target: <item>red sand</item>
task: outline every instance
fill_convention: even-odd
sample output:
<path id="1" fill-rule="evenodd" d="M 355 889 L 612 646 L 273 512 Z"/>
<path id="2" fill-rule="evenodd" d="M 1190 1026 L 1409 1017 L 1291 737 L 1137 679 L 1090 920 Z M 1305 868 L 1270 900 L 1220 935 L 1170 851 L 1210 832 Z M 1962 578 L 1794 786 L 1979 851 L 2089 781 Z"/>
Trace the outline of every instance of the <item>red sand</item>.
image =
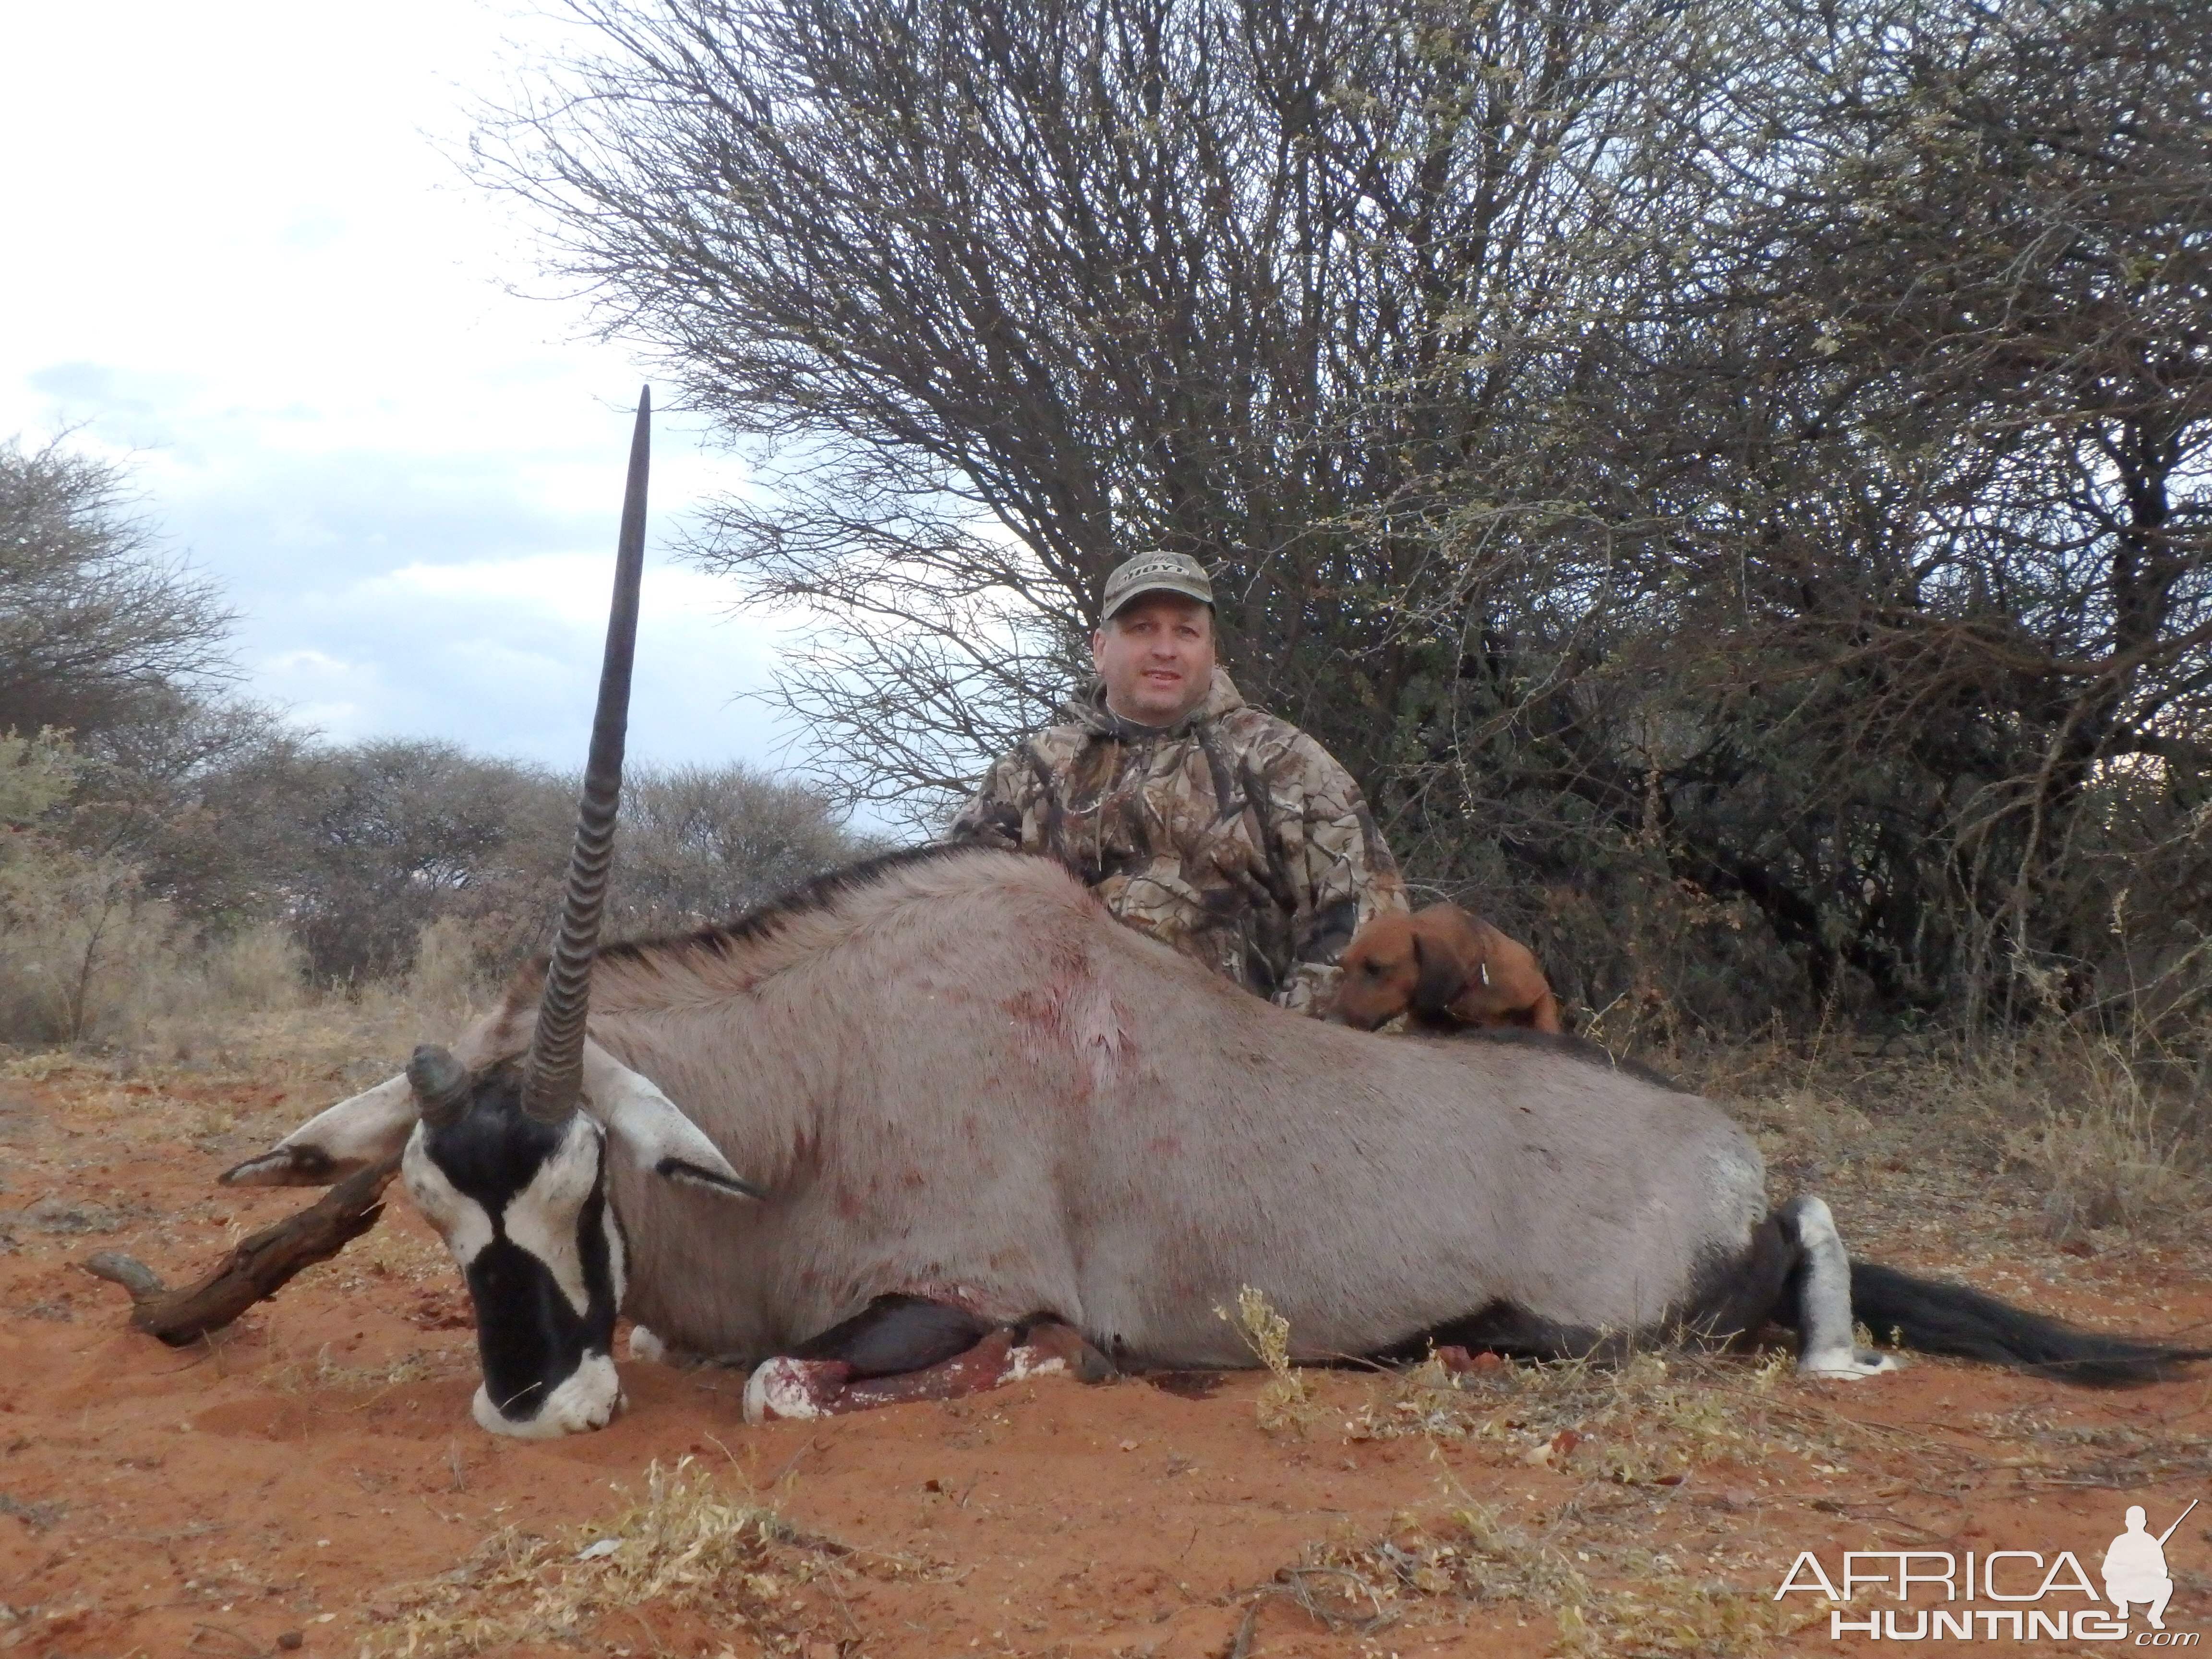
<path id="1" fill-rule="evenodd" d="M 800 1659 L 1002 1654 L 1222 1659 L 1256 1595 L 1312 1547 L 1374 1540 L 1475 1498 L 1534 1530 L 1559 1521 L 1553 1541 L 1574 1550 L 1578 1521 L 1625 1496 L 1577 1455 L 1564 1473 L 1492 1443 L 1348 1440 L 1343 1419 L 1381 1385 L 1355 1374 L 1324 1377 L 1325 1413 L 1308 1439 L 1261 1432 L 1254 1376 L 1235 1376 L 1201 1399 L 1132 1380 L 1091 1389 L 1059 1380 L 813 1424 L 741 1425 L 737 1376 L 625 1364 L 630 1410 L 606 1431 L 544 1444 L 495 1439 L 468 1421 L 474 1348 L 455 1274 L 400 1192 L 381 1226 L 210 1345 L 179 1352 L 125 1330 L 126 1297 L 74 1265 L 94 1248 L 131 1250 L 179 1283 L 199 1273 L 230 1241 L 312 1196 L 217 1189 L 213 1173 L 329 1097 L 209 1082 L 120 1085 L 82 1073 L 0 1085 L 0 1644 L 29 1655 L 355 1653 L 392 1617 L 392 1587 L 450 1569 L 503 1525 L 544 1534 L 617 1514 L 651 1462 L 695 1454 L 812 1533 L 924 1565 L 923 1571 L 858 1577 L 796 1620 Z M 1637 1492 L 1638 1540 L 1766 1595 L 1799 1549 L 2020 1547 L 2100 1551 L 2128 1501 L 2149 1504 L 2156 1523 L 2203 1496 L 2212 1383 L 2201 1380 L 2104 1396 L 1972 1367 L 1924 1362 L 1895 1380 L 1800 1389 L 1805 1400 L 1903 1431 L 1827 1473 L 1792 1457 L 1768 1467 L 1698 1466 L 1679 1486 Z M 1373 1636 L 1329 1631 L 1279 1593 L 1260 1597 L 1246 1651 L 1258 1659 L 1301 1655 L 1539 1654 L 1558 1637 L 1547 1608 L 1431 1595 Z M 1972 1418 L 2027 1411 L 2063 1427 L 2143 1431 L 2172 1443 L 2184 1472 L 2138 1492 L 2054 1484 L 2063 1456 L 1972 1437 Z M 2178 1329 L 2212 1315 L 2204 1285 L 2142 1255 L 2117 1250 L 2033 1297 L 2056 1312 L 2094 1315 L 2102 1297 L 2146 1329 Z M 651 1603 L 547 1652 L 758 1652 L 749 1632 Z M 2183 1587 L 2169 1623 L 2190 1630 L 2212 1609 L 2207 1504 L 2168 1547 Z M 1787 1651 L 1839 1652 L 1823 1620 L 1783 1644 Z"/>

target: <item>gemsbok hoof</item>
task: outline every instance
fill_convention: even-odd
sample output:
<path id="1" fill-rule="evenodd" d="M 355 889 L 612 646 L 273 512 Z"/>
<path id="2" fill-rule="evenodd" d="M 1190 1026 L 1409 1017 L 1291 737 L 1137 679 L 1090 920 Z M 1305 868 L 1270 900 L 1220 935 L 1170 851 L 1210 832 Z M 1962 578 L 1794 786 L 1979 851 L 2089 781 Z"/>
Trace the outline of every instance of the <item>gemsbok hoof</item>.
<path id="1" fill-rule="evenodd" d="M 1905 1369 L 1905 1362 L 1898 1355 L 1863 1348 L 1839 1354 L 1808 1357 L 1799 1362 L 1799 1376 L 1820 1380 L 1857 1381 Z"/>
<path id="2" fill-rule="evenodd" d="M 841 1361 L 812 1361 L 781 1357 L 765 1361 L 750 1374 L 743 1397 L 743 1419 L 749 1425 L 787 1419 L 811 1419 L 830 1414 L 852 1373 L 851 1366 Z"/>

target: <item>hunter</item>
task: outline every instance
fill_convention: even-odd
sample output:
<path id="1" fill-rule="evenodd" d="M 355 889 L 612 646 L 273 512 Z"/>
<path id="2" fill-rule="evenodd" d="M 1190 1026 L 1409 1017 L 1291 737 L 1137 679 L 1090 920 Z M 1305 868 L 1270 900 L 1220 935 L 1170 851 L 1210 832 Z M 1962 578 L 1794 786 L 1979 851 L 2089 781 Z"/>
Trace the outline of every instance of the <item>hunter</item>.
<path id="1" fill-rule="evenodd" d="M 1359 926 L 1378 914 L 1407 908 L 1401 879 L 1359 790 L 1346 770 L 1310 736 L 1245 702 L 1217 661 L 1212 587 L 1202 565 L 1186 555 L 1154 551 L 1126 561 L 1109 575 L 1091 650 L 1097 683 L 1062 708 L 1063 722 L 1032 736 L 992 766 L 978 793 L 955 818 L 947 838 L 1052 854 L 1076 873 L 1118 919 L 1286 1009 L 1325 1013 L 1341 952 Z"/>

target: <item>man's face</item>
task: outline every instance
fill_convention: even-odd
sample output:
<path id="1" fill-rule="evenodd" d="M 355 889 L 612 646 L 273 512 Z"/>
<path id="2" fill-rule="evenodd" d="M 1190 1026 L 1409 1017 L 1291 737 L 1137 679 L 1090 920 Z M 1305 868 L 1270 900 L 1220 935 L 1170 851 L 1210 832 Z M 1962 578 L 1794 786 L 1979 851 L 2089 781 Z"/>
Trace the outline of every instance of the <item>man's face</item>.
<path id="1" fill-rule="evenodd" d="M 1157 592 L 1138 597 L 1094 634 L 1091 643 L 1094 665 L 1104 684 L 1107 705 L 1115 714 L 1144 726 L 1170 726 L 1200 707 L 1209 693 L 1214 665 L 1212 615 L 1209 607 L 1181 593 Z"/>

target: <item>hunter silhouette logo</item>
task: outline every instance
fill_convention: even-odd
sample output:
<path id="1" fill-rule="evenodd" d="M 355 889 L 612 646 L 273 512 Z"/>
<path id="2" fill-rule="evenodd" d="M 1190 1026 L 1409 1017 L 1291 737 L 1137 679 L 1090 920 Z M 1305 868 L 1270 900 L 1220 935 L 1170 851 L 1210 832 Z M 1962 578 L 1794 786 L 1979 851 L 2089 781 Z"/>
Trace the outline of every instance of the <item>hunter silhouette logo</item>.
<path id="1" fill-rule="evenodd" d="M 2147 1620 L 2154 1631 L 2164 1631 L 2163 1615 L 2174 1588 L 2166 1569 L 2163 1545 L 2197 1503 L 2196 1499 L 2165 1532 L 2153 1538 L 2147 1531 L 2147 1512 L 2141 1505 L 2130 1506 L 2125 1512 L 2126 1530 L 2115 1537 L 2107 1547 L 2101 1569 L 2108 1599 L 2115 1604 L 2115 1618 L 2125 1620 L 2131 1603 L 2142 1602 L 2147 1605 Z"/>
<path id="2" fill-rule="evenodd" d="M 1856 1635 L 1875 1639 L 1916 1641 L 1931 1637 L 1986 1640 L 2129 1641 L 2130 1608 L 2142 1607 L 2148 1628 L 2132 1634 L 2133 1645 L 2160 1648 L 2198 1646 L 2200 1632 L 2168 1632 L 2164 1618 L 2174 1590 L 2165 1547 L 2199 1502 L 2194 1498 L 2163 1532 L 2151 1534 L 2143 1506 L 2127 1508 L 2124 1530 L 2111 1538 L 2100 1565 L 2104 1589 L 2101 1597 L 2075 1553 L 2009 1549 L 1960 1553 L 1922 1550 L 1846 1552 L 1840 1572 L 1833 1576 L 1812 1551 L 1801 1552 L 1775 1594 L 1776 1601 L 1794 1592 L 1818 1595 L 1846 1605 L 1830 1613 L 1831 1639 Z M 1874 1598 L 1903 1605 L 1875 1607 L 1851 1605 L 1860 1592 L 1870 1589 Z M 2079 1598 L 2089 1605 L 2070 1605 L 2068 1597 Z"/>

